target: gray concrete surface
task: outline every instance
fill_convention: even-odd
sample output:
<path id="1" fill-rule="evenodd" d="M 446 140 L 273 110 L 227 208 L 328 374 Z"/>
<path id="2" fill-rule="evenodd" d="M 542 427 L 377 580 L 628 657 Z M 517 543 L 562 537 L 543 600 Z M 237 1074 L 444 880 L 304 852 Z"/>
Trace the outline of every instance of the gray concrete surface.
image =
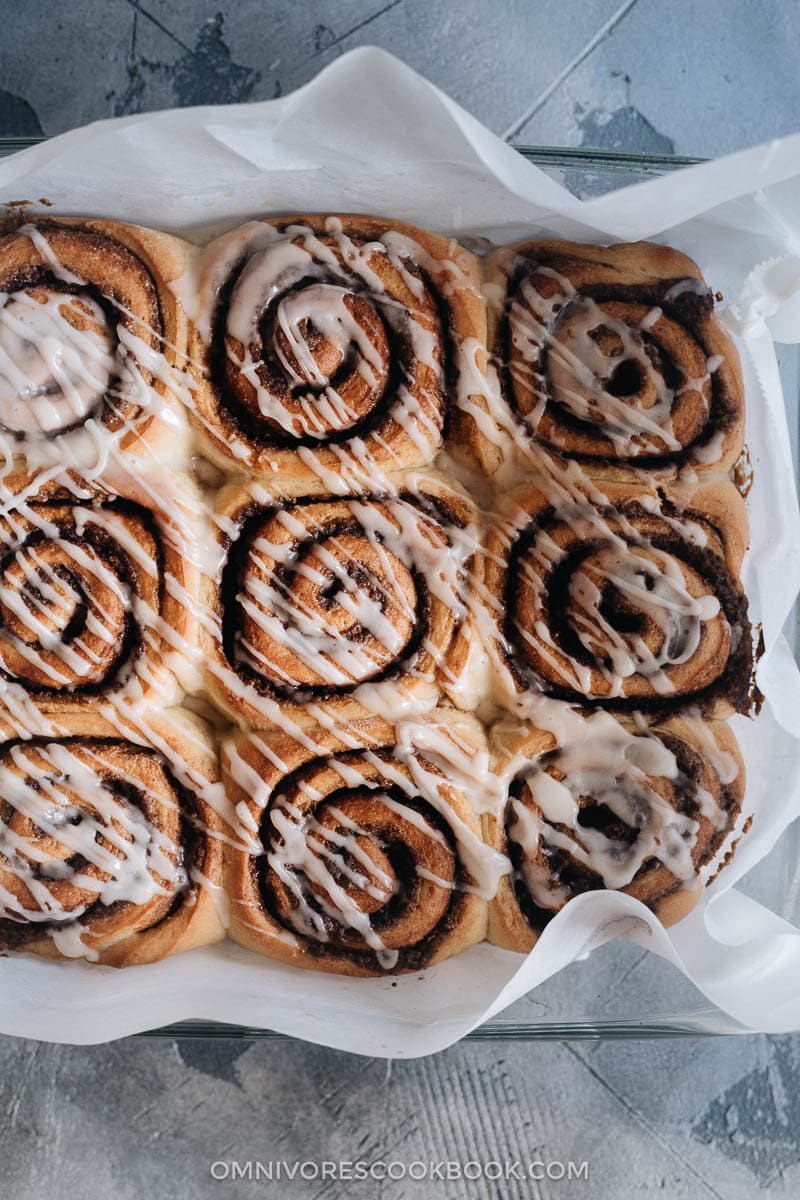
<path id="1" fill-rule="evenodd" d="M 795 129 L 800 108 L 800 6 L 792 0 L 653 0 L 309 0 L 296 4 L 257 0 L 73 0 L 68 4 L 0 0 L 4 36 L 0 56 L 0 134 L 53 134 L 95 118 L 176 105 L 261 99 L 283 94 L 304 83 L 338 55 L 357 45 L 375 44 L 400 55 L 497 132 L 520 143 L 578 145 L 713 156 Z"/>
<path id="2" fill-rule="evenodd" d="M 485 1197 L 710 1198 L 729 1200 L 800 1195 L 800 1039 L 749 1037 L 665 1042 L 538 1044 L 469 1043 L 427 1061 L 386 1065 L 292 1042 L 132 1041 L 87 1050 L 0 1039 L 0 1196 L 105 1198 L 254 1196 Z M 73 0 L 68 4 L 0 0 L 0 135 L 54 133 L 95 118 L 173 105 L 250 100 L 287 93 L 352 45 L 375 43 L 404 57 L 501 134 L 514 141 L 714 155 L 800 126 L 800 6 L 790 0 L 672 0 L 499 0 L 313 0 L 295 5 L 263 0 Z M 607 948 L 598 962 L 577 965 L 520 1006 L 523 1015 L 575 1016 L 588 1005 L 610 1016 L 662 1011 L 677 991 L 689 1012 L 703 1001 L 665 967 L 630 947 Z M 260 1162 L 312 1163 L 353 1159 L 411 1161 L 466 1160 L 588 1165 L 589 1180 L 332 1182 L 320 1178 L 278 1183 L 246 1176 Z M 231 1180 L 234 1161 L 245 1178 Z"/>
<path id="3" fill-rule="evenodd" d="M 4 1042 L 0 1048 L 6 1107 L 3 1143 L 4 1197 L 103 1197 L 202 1200 L 213 1197 L 445 1197 L 449 1200 L 530 1197 L 626 1198 L 656 1195 L 668 1200 L 702 1200 L 797 1195 L 800 1050 L 796 1038 L 750 1039 L 731 1042 L 530 1045 L 466 1044 L 427 1060 L 389 1065 L 293 1043 L 127 1043 L 86 1050 Z M 405 1162 L 492 1160 L 501 1162 L 588 1163 L 588 1180 L 546 1183 L 477 1181 L 332 1185 L 319 1180 L 290 1184 L 212 1178 L 212 1166 L 276 1161 L 316 1163 L 357 1159 Z"/>

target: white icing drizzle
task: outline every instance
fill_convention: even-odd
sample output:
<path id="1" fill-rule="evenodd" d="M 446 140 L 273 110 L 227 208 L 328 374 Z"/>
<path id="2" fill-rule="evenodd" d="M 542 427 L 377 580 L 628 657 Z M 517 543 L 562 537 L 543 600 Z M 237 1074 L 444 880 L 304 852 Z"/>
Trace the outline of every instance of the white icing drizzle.
<path id="1" fill-rule="evenodd" d="M 99 404 L 110 383 L 115 367 L 111 341 L 103 312 L 93 300 L 38 289 L 32 292 L 0 293 L 0 409 L 3 427 L 11 433 L 29 436 L 33 434 L 50 435 L 83 421 Z"/>
<path id="2" fill-rule="evenodd" d="M 279 232 L 256 221 L 193 256 L 184 277 L 170 285 L 207 340 L 227 277 L 246 258 L 228 307 L 228 359 L 252 387 L 258 414 L 288 436 L 317 438 L 351 429 L 387 371 L 381 336 L 408 343 L 390 412 L 407 448 L 378 432 L 297 448 L 296 456 L 359 527 L 366 558 L 346 534 L 318 544 L 297 566 L 293 539 L 316 533 L 311 504 L 292 509 L 285 467 L 274 461 L 269 479 L 247 481 L 254 503 L 275 508 L 288 540 L 256 538 L 250 549 L 252 576 L 238 599 L 259 637 L 240 637 L 236 654 L 278 683 L 301 687 L 313 680 L 351 689 L 358 706 L 393 723 L 395 746 L 386 758 L 327 699 L 305 699 L 302 716 L 278 699 L 258 693 L 228 664 L 212 661 L 209 668 L 226 690 L 312 754 L 325 754 L 309 721 L 353 748 L 365 768 L 342 769 L 343 789 L 367 787 L 373 804 L 441 850 L 444 839 L 462 865 L 458 881 L 421 863 L 417 879 L 443 897 L 464 889 L 490 900 L 510 863 L 473 833 L 451 804 L 449 789 L 458 790 L 475 813 L 498 812 L 504 788 L 470 734 L 425 718 L 444 692 L 465 708 L 490 705 L 487 656 L 497 656 L 497 598 L 464 584 L 481 537 L 477 521 L 445 522 L 403 493 L 425 500 L 427 476 L 399 472 L 414 455 L 428 463 L 439 444 L 440 391 L 445 385 L 439 326 L 426 309 L 428 280 L 435 272 L 445 302 L 473 284 L 457 261 L 435 262 L 410 236 L 394 232 L 362 245 L 331 217 L 324 238 L 303 225 Z M 42 737 L 54 770 L 41 791 L 0 763 L 0 795 L 10 815 L 0 826 L 1 905 L 7 919 L 41 925 L 61 955 L 93 957 L 80 920 L 92 904 L 141 904 L 196 887 L 208 892 L 226 920 L 220 882 L 185 868 L 183 851 L 59 740 L 67 734 L 24 681 L 33 669 L 53 688 L 98 680 L 126 615 L 142 628 L 143 648 L 94 703 L 117 736 L 156 749 L 180 784 L 196 795 L 216 819 L 200 832 L 248 854 L 261 854 L 259 830 L 245 804 L 233 810 L 223 788 L 193 761 L 205 735 L 181 728 L 191 750 L 184 757 L 162 730 L 162 709 L 185 692 L 202 707 L 206 655 L 199 638 L 219 640 L 220 623 L 191 573 L 218 587 L 224 552 L 216 533 L 238 536 L 236 520 L 212 513 L 219 474 L 201 457 L 192 462 L 194 482 L 174 470 L 186 448 L 181 409 L 213 435 L 216 426 L 198 403 L 198 363 L 172 363 L 177 347 L 152 348 L 153 330 L 130 331 L 136 318 L 107 295 L 101 307 L 84 292 L 85 281 L 62 267 L 40 229 L 24 228 L 57 280 L 78 294 L 40 289 L 0 296 L 0 474 L 6 480 L 0 513 L 3 560 L 0 581 L 0 708 L 9 736 Z M 583 615 L 580 636 L 589 653 L 611 654 L 606 676 L 618 695 L 637 671 L 667 695 L 668 666 L 689 659 L 717 600 L 694 592 L 670 556 L 654 547 L 574 464 L 561 467 L 537 447 L 501 403 L 496 371 L 484 372 L 482 342 L 464 338 L 453 347 L 456 400 L 510 464 L 509 447 L 524 451 L 524 472 L 540 479 L 558 515 L 578 534 L 604 541 L 596 561 L 575 579 L 573 600 Z M 546 344 L 563 376 L 561 401 L 578 417 L 607 421 L 615 444 L 672 445 L 671 413 L 683 390 L 703 391 L 719 363 L 711 359 L 673 395 L 642 347 L 662 318 L 656 309 L 643 314 L 637 331 L 603 310 L 577 305 L 568 340 L 561 342 L 520 311 L 514 314 L 515 339 L 537 352 Z M 374 930 L 366 906 L 392 903 L 398 884 L 370 847 L 371 833 L 335 804 L 324 822 L 278 797 L 269 863 L 297 902 L 280 938 L 327 940 L 333 925 L 360 939 L 386 971 L 396 967 L 401 951 Z M 467 670 L 452 668 L 447 647 L 430 635 L 420 648 L 431 662 L 390 679 L 374 678 L 403 651 L 414 615 L 413 572 L 418 572 L 454 625 L 478 629 Z M 580 851 L 614 887 L 650 842 L 675 876 L 689 882 L 691 829 L 671 823 L 662 803 L 648 798 L 655 815 L 623 866 L 582 829 Z M 609 583 L 665 629 L 662 648 L 654 654 L 606 621 L 598 597 Z M 611 751 L 633 737 L 609 715 L 595 715 L 601 736 L 569 747 L 571 772 L 588 787 Z M 92 533 L 110 540 L 143 578 L 160 578 L 164 592 L 189 619 L 190 634 L 131 586 L 92 545 Z M 587 368 L 608 381 L 619 355 L 636 362 L 657 392 L 652 404 L 625 405 L 604 386 L 582 393 Z M 567 705 L 514 690 L 505 702 L 543 728 L 574 733 Z M 136 529 L 117 519 L 111 499 L 118 493 L 154 512 L 166 553 L 155 561 Z M 253 350 L 262 314 L 271 305 L 276 360 L 289 387 L 274 390 Z M 241 757 L 228 750 L 228 772 L 250 797 L 268 804 L 263 781 Z M 38 495 L 47 487 L 64 489 L 76 537 L 64 537 Z M 694 735 L 723 783 L 736 765 L 690 713 Z M 84 892 L 76 905 L 60 902 L 56 885 L 66 851 L 82 864 L 68 879 Z M 543 813 L 574 813 L 574 802 L 539 774 Z M 558 561 L 559 547 L 543 538 L 524 578 L 535 589 L 538 570 Z M 660 513 L 679 535 L 703 546 L 704 528 L 687 516 Z M 391 268 L 418 307 L 389 297 L 376 261 Z M 604 356 L 592 336 L 598 320 L 620 340 L 623 350 Z M 152 416 L 174 432 L 173 446 L 148 441 Z M 643 763 L 645 737 L 624 768 L 640 785 Z M 571 687 L 585 682 L 583 665 L 558 661 Z M 494 479 L 495 496 L 513 481 L 520 455 Z M 247 445 L 231 440 L 229 469 L 247 463 Z M 528 809 L 517 814 L 521 844 L 534 838 Z M 275 567 L 295 567 L 299 586 L 289 591 Z M 252 734 L 259 751 L 279 768 L 266 735 Z M 62 638 L 80 610 L 83 627 L 78 637 Z M 113 430 L 98 418 L 103 405 L 118 419 Z M 14 474 L 22 459 L 31 480 L 21 487 Z M 509 521 L 508 540 L 522 529 L 522 513 Z M 435 824 L 413 806 L 420 800 L 438 816 Z M 343 394 L 342 371 L 358 386 Z M 328 588 L 324 619 L 315 601 Z M 712 798 L 701 797 L 704 817 L 713 812 Z"/>
<path id="3" fill-rule="evenodd" d="M 241 630 L 228 657 L 213 664 L 211 670 L 237 702 L 270 721 L 276 696 L 313 702 L 315 692 L 334 687 L 342 698 L 381 715 L 401 716 L 406 707 L 429 701 L 436 681 L 464 707 L 471 700 L 469 672 L 451 658 L 455 639 L 466 636 L 461 627 L 467 615 L 467 569 L 480 544 L 478 530 L 463 497 L 431 477 L 407 474 L 394 483 L 391 492 L 382 496 L 265 508 L 244 547 L 244 565 L 235 599 L 241 610 Z M 220 559 L 215 578 L 224 598 L 223 569 L 237 542 Z M 222 518 L 223 529 L 237 540 L 242 535 L 238 523 Z M 261 693 L 253 678 L 269 684 L 269 692 Z M 219 625 L 214 632 L 217 643 L 222 638 Z"/>
<path id="4" fill-rule="evenodd" d="M 185 424 L 178 399 L 186 405 L 194 384 L 189 374 L 174 367 L 165 354 L 174 349 L 113 294 L 103 293 L 103 306 L 93 298 L 88 282 L 61 266 L 44 232 L 31 224 L 17 229 L 17 236 L 27 237 L 56 280 L 76 293 L 36 285 L 10 293 L 0 292 L 0 471 L 10 472 L 21 460 L 28 471 L 64 466 L 81 472 L 86 478 L 98 478 L 121 448 L 132 446 L 140 453 L 149 452 L 152 422 L 175 432 L 175 451 L 183 449 Z M 137 324 L 148 340 L 131 330 Z M 114 326 L 110 312 L 120 315 Z"/>
<path id="5" fill-rule="evenodd" d="M 182 847 L 141 807 L 126 796 L 125 787 L 142 793 L 142 780 L 136 772 L 128 773 L 110 750 L 105 751 L 101 741 L 93 751 L 91 741 L 74 750 L 70 741 L 28 745 L 23 743 L 6 750 L 0 765 L 0 792 L 4 815 L 0 822 L 0 912 L 6 921 L 30 927 L 45 923 L 59 950 L 69 956 L 97 957 L 97 949 L 82 939 L 85 930 L 92 934 L 93 913 L 119 903 L 143 907 L 159 896 L 171 897 L 189 887 Z"/>
<path id="6" fill-rule="evenodd" d="M 508 680 L 507 658 L 523 652 L 533 676 L 547 674 L 564 686 L 588 697 L 671 696 L 675 692 L 671 671 L 693 661 L 712 625 L 724 644 L 734 645 L 734 634 L 716 596 L 705 591 L 706 583 L 688 562 L 655 544 L 644 526 L 621 505 L 612 504 L 599 483 L 592 481 L 575 462 L 561 462 L 534 446 L 538 471 L 536 483 L 562 531 L 553 530 L 552 535 L 533 518 L 524 504 L 510 507 L 497 519 L 498 563 L 503 568 L 513 548 L 528 529 L 533 531 L 527 549 L 517 562 L 518 615 L 514 620 L 515 648 L 497 628 L 504 618 L 503 597 L 482 586 L 475 618 L 491 648 L 499 674 Z M 560 563 L 567 561 L 572 543 L 590 548 L 571 569 L 568 584 L 569 607 L 563 613 L 587 658 L 569 652 L 545 618 L 551 575 Z M 643 482 L 641 496 L 634 491 L 629 498 L 660 523 L 690 546 L 705 547 L 708 535 L 695 519 L 663 512 L 657 495 Z M 614 616 L 613 604 L 622 605 L 631 628 Z M 509 683 L 511 696 L 518 688 Z"/>
<path id="7" fill-rule="evenodd" d="M 569 888 L 559 883 L 548 865 L 548 854 L 555 850 L 602 880 L 604 888 L 627 888 L 646 864 L 659 862 L 684 886 L 695 885 L 699 868 L 694 856 L 703 817 L 715 832 L 725 831 L 732 814 L 723 802 L 724 789 L 738 778 L 739 766 L 732 754 L 721 749 L 709 727 L 697 717 L 682 718 L 683 729 L 658 731 L 641 722 L 638 728 L 623 725 L 603 711 L 583 715 L 565 704 L 541 698 L 536 709 L 535 725 L 553 735 L 553 747 L 531 762 L 522 751 L 506 754 L 502 773 L 510 792 L 505 819 L 508 837 L 523 852 L 518 874 L 536 905 L 544 909 L 559 909 L 570 897 Z M 692 753 L 699 753 L 717 778 L 718 796 L 682 770 L 668 740 L 686 741 L 685 729 L 697 745 L 688 744 Z M 519 740 L 519 728 L 502 729 L 498 739 L 502 751 L 503 739 Z M 681 811 L 688 799 L 690 812 Z"/>
<path id="8" fill-rule="evenodd" d="M 174 669 L 185 680 L 185 638 L 167 616 L 177 617 L 187 596 L 179 578 L 167 571 L 165 580 L 158 579 L 163 544 L 188 558 L 186 530 L 177 532 L 183 509 L 180 484 L 168 491 L 170 515 L 157 507 L 155 536 L 150 530 L 150 510 L 116 506 L 113 488 L 95 479 L 89 487 L 67 471 L 52 472 L 17 492 L 10 491 L 0 513 L 0 705 L 10 707 L 31 687 L 43 690 L 44 705 L 93 689 L 102 697 L 112 691 L 143 702 L 152 689 L 167 703 L 177 695 L 169 681 Z M 128 492 L 134 502 L 148 502 L 147 474 L 136 471 L 135 487 Z M 55 485 L 55 494 L 36 493 L 36 483 Z M 175 612 L 164 609 L 170 595 L 175 602 Z M 118 473 L 118 486 L 131 474 L 130 470 Z"/>
<path id="9" fill-rule="evenodd" d="M 326 753 L 310 764 L 328 778 L 329 792 L 319 792 L 314 788 L 315 772 L 296 787 L 303 801 L 286 792 L 283 774 L 271 790 L 233 743 L 225 743 L 226 770 L 249 797 L 256 812 L 268 811 L 271 836 L 265 846 L 261 841 L 260 826 L 245 805 L 239 813 L 240 827 L 248 828 L 252 854 L 265 855 L 269 868 L 289 901 L 275 919 L 297 938 L 373 951 L 384 970 L 396 967 L 403 944 L 395 945 L 392 923 L 387 934 L 371 918 L 392 902 L 402 905 L 396 923 L 404 926 L 403 898 L 411 883 L 397 876 L 388 856 L 393 839 L 403 839 L 404 826 L 421 835 L 413 869 L 417 876 L 443 894 L 437 902 L 443 913 L 449 903 L 445 894 L 461 890 L 491 899 L 509 866 L 505 857 L 485 844 L 455 809 L 450 798 L 455 788 L 474 811 L 480 811 L 488 795 L 499 796 L 499 781 L 490 774 L 487 752 L 477 747 L 470 732 L 432 721 L 406 720 L 395 726 L 395 744 L 388 753 L 382 743 L 370 750 L 363 727 L 353 727 L 354 752 Z M 368 796 L 370 815 L 367 827 L 343 812 L 354 797 Z M 263 736 L 251 735 L 257 751 L 282 773 L 287 770 Z M 447 878 L 426 867 L 426 854 L 446 866 L 456 852 L 464 875 L 452 864 Z M 455 850 L 440 827 L 417 806 L 421 803 L 435 812 L 449 830 Z M 422 929 L 415 928 L 415 942 L 436 928 L 421 914 Z"/>
<path id="10" fill-rule="evenodd" d="M 503 456 L 527 463 L 531 435 L 558 450 L 576 438 L 579 451 L 595 457 L 634 460 L 646 455 L 663 456 L 690 446 L 692 461 L 709 464 L 719 459 L 725 438 L 706 439 L 694 446 L 707 424 L 711 399 L 711 378 L 724 361 L 720 355 L 707 356 L 661 308 L 628 300 L 599 301 L 579 292 L 568 278 L 547 264 L 532 262 L 510 250 L 495 257 L 496 280 L 486 285 L 486 300 L 508 332 L 508 358 L 498 368 L 507 373 L 509 388 L 519 394 L 519 419 L 513 415 L 497 389 L 487 417 L 484 401 L 461 395 L 459 403 L 481 432 L 497 442 Z M 708 289 L 701 281 L 686 278 L 664 291 L 664 305 L 675 303 L 685 292 L 707 297 Z M 565 430 L 560 423 L 559 408 L 582 424 Z M 672 358 L 674 379 L 668 378 L 661 358 Z"/>
<path id="11" fill-rule="evenodd" d="M 470 374 L 466 343 L 454 328 L 444 329 L 429 279 L 434 277 L 439 296 L 447 303 L 468 292 L 477 297 L 477 283 L 458 262 L 461 252 L 453 242 L 453 259 L 438 259 L 408 235 L 391 230 L 369 242 L 348 235 L 339 219 L 329 217 L 320 233 L 301 223 L 280 230 L 254 221 L 222 236 L 191 261 L 185 276 L 171 285 L 194 318 L 202 340 L 211 343 L 218 320 L 224 320 L 226 380 L 218 408 L 201 395 L 187 398 L 189 407 L 213 440 L 215 457 L 259 468 L 277 489 L 301 466 L 317 489 L 340 495 L 373 488 L 384 473 L 431 461 L 442 438 L 445 339 L 455 374 Z M 270 451 L 241 432 L 241 421 L 230 416 L 243 410 L 275 445 Z M 223 317 L 217 315 L 221 296 L 225 296 Z"/>

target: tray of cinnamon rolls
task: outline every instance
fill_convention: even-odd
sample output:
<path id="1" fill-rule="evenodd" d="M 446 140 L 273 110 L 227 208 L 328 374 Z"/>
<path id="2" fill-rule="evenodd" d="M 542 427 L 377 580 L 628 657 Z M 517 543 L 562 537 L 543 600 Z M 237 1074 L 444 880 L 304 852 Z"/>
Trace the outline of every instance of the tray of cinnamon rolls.
<path id="1" fill-rule="evenodd" d="M 743 760 L 727 718 L 755 711 L 755 643 L 739 573 L 749 540 L 743 481 L 744 390 L 736 348 L 715 315 L 714 286 L 682 252 L 654 243 L 595 245 L 532 239 L 478 253 L 455 241 L 383 216 L 265 215 L 198 247 L 164 233 L 99 218 L 22 216 L 0 237 L 0 946 L 2 952 L 129 967 L 228 938 L 267 960 L 356 977 L 418 972 L 484 941 L 525 954 L 572 899 L 614 890 L 633 897 L 669 926 L 685 916 L 733 854 L 748 825 Z"/>

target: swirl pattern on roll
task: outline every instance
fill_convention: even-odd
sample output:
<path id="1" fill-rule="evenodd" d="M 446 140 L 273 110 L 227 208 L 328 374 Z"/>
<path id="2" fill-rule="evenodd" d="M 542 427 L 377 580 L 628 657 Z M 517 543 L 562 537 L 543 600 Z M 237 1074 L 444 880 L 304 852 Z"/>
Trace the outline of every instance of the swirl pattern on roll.
<path id="1" fill-rule="evenodd" d="M 168 664 L 170 648 L 189 636 L 194 616 L 190 608 L 192 569 L 165 537 L 154 514 L 136 502 L 117 496 L 103 496 L 73 481 L 71 491 L 51 483 L 37 491 L 36 481 L 16 476 L 9 487 L 12 498 L 0 518 L 0 707 L 7 713 L 18 711 L 31 701 L 42 712 L 62 712 L 116 697 L 156 699 L 166 704 L 176 698 L 176 685 Z"/>
<path id="2" fill-rule="evenodd" d="M 751 702 L 752 638 L 738 572 L 747 538 L 746 516 L 739 492 L 728 482 L 697 490 L 683 510 L 645 485 L 608 484 L 600 494 L 567 471 L 539 486 L 526 485 L 517 491 L 489 538 L 482 573 L 482 594 L 495 615 L 492 642 L 503 686 L 512 694 L 511 708 L 524 709 L 524 696 L 544 692 L 561 700 L 597 702 L 617 708 L 671 709 L 690 700 L 719 715 L 748 710 Z"/>
<path id="3" fill-rule="evenodd" d="M 83 958 L 119 967 L 147 961 L 221 937 L 222 928 L 206 885 L 221 886 L 221 848 L 213 833 L 216 818 L 206 804 L 178 781 L 168 760 L 155 750 L 108 734 L 113 730 L 99 718 L 83 717 L 74 736 L 5 741 L 0 750 L 0 944 L 4 950 L 22 950 L 48 957 Z"/>
<path id="4" fill-rule="evenodd" d="M 736 349 L 714 315 L 714 299 L 695 263 L 673 249 L 644 243 L 601 247 L 546 240 L 503 249 L 488 257 L 486 266 L 492 353 L 497 365 L 504 402 L 517 423 L 512 434 L 521 448 L 529 438 L 550 450 L 584 461 L 589 470 L 610 466 L 623 470 L 642 466 L 668 472 L 688 464 L 695 471 L 730 469 L 742 449 L 744 416 L 743 387 Z"/>
<path id="5" fill-rule="evenodd" d="M 431 461 L 441 441 L 449 394 L 456 384 L 462 347 L 467 339 L 485 346 L 485 321 L 476 262 L 462 247 L 426 232 L 369 217 L 300 217 L 273 222 L 254 222 L 220 239 L 206 250 L 201 281 L 201 305 L 191 357 L 207 363 L 208 377 L 199 388 L 194 408 L 212 455 L 224 465 L 240 465 L 277 478 L 282 488 L 299 492 L 349 490 L 369 474 L 419 466 Z"/>
<path id="6" fill-rule="evenodd" d="M 174 443 L 176 422 L 171 375 L 183 366 L 187 322 L 166 284 L 183 270 L 183 244 L 163 234 L 111 221 L 52 219 L 26 225 L 0 238 L 0 455 L 8 462 L 21 457 L 33 468 L 42 462 L 93 463 L 103 455 L 102 444 L 140 451 L 165 447 L 163 415 L 170 410 L 166 427 Z"/>
<path id="7" fill-rule="evenodd" d="M 264 506 L 254 501 L 250 491 L 235 488 L 221 508 L 227 546 L 216 595 L 220 630 L 208 674 L 212 694 L 229 710 L 255 724 L 280 723 L 280 713 L 294 713 L 297 706 L 323 704 L 327 710 L 351 715 L 361 709 L 388 709 L 390 697 L 434 696 L 441 687 L 457 698 L 470 687 L 470 633 L 467 622 L 469 571 L 479 543 L 474 510 L 464 494 L 432 475 L 411 475 L 400 481 L 394 495 L 313 499 Z"/>
<path id="8" fill-rule="evenodd" d="M 278 731 L 236 736 L 223 746 L 223 769 L 231 801 L 239 814 L 241 847 L 229 848 L 226 871 L 231 904 L 231 937 L 247 947 L 300 966 L 354 975 L 376 975 L 418 970 L 455 953 L 485 936 L 487 896 L 493 895 L 507 861 L 481 841 L 479 821 L 469 797 L 486 758 L 477 724 L 459 725 L 446 713 L 436 719 L 393 727 L 378 719 L 349 723 L 342 736 L 313 727 L 298 738 Z"/>
<path id="9" fill-rule="evenodd" d="M 498 767 L 507 779 L 506 801 L 500 813 L 486 819 L 487 839 L 509 857 L 514 870 L 504 878 L 490 907 L 490 940 L 513 950 L 528 951 L 549 922 L 575 896 L 604 889 L 621 891 L 645 903 L 667 926 L 680 919 L 692 908 L 723 857 L 732 853 L 744 792 L 744 771 L 737 743 L 727 726 L 688 714 L 651 727 L 622 724 L 603 712 L 582 716 L 565 708 L 557 714 L 552 707 L 545 713 L 549 730 L 523 726 L 500 728 L 494 733 Z"/>
<path id="10" fill-rule="evenodd" d="M 742 441 L 742 385 L 735 351 L 714 317 L 714 302 L 694 263 L 666 247 L 528 243 L 478 259 L 452 241 L 380 218 L 322 215 L 254 221 L 202 248 L 116 222 L 43 220 L 0 238 L 0 949 L 118 964 L 145 962 L 221 937 L 226 898 L 235 942 L 288 964 L 364 977 L 419 971 L 485 938 L 524 952 L 571 897 L 615 889 L 640 898 L 667 924 L 686 913 L 709 875 L 733 853 L 744 781 L 736 743 L 718 718 L 753 708 L 751 627 L 739 577 L 748 534 L 743 501 L 728 478 Z M 494 726 L 494 765 L 480 722 Z"/>

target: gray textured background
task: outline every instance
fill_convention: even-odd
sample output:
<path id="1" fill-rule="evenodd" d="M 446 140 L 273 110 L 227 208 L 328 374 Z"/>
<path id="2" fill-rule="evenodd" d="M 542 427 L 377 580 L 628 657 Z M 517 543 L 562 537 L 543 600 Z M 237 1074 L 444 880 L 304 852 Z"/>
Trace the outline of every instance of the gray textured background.
<path id="1" fill-rule="evenodd" d="M 53 134 L 95 118 L 176 105 L 254 100 L 279 96 L 306 82 L 345 49 L 373 43 L 398 54 L 454 97 L 498 133 L 519 142 L 715 155 L 795 129 L 800 111 L 800 14 L 796 0 L 671 0 L 550 0 L 307 0 L 297 4 L 260 0 L 76 0 L 67 4 L 2 0 L 3 36 L 0 52 L 0 133 Z"/>
<path id="2" fill-rule="evenodd" d="M 800 1189 L 800 1039 L 749 1037 L 654 1043 L 465 1044 L 430 1060 L 389 1065 L 293 1043 L 129 1042 L 85 1050 L 0 1039 L 0 1194 L 27 1200 L 44 1196 L 100 1198 L 251 1196 L 487 1197 L 491 1196 L 725 1198 L 797 1195 Z M 372 42 L 393 51 L 445 89 L 500 134 L 514 141 L 714 156 L 800 126 L 800 12 L 794 0 L 672 0 L 499 0 L 311 0 L 297 4 L 250 0 L 73 0 L 68 4 L 0 0 L 0 135 L 55 133 L 95 118 L 166 106 L 268 98 L 292 90 L 349 47 Z M 358 1158 L 589 1161 L 590 1183 L 491 1184 L 487 1183 L 348 1185 L 214 1182 L 208 1171 L 215 1160 Z M 589 971 L 579 963 L 521 1006 L 523 1015 L 573 1016 L 589 1007 L 616 1016 L 664 1008 L 667 988 L 690 1008 L 703 1002 L 666 967 L 623 945 L 604 949 Z"/>

